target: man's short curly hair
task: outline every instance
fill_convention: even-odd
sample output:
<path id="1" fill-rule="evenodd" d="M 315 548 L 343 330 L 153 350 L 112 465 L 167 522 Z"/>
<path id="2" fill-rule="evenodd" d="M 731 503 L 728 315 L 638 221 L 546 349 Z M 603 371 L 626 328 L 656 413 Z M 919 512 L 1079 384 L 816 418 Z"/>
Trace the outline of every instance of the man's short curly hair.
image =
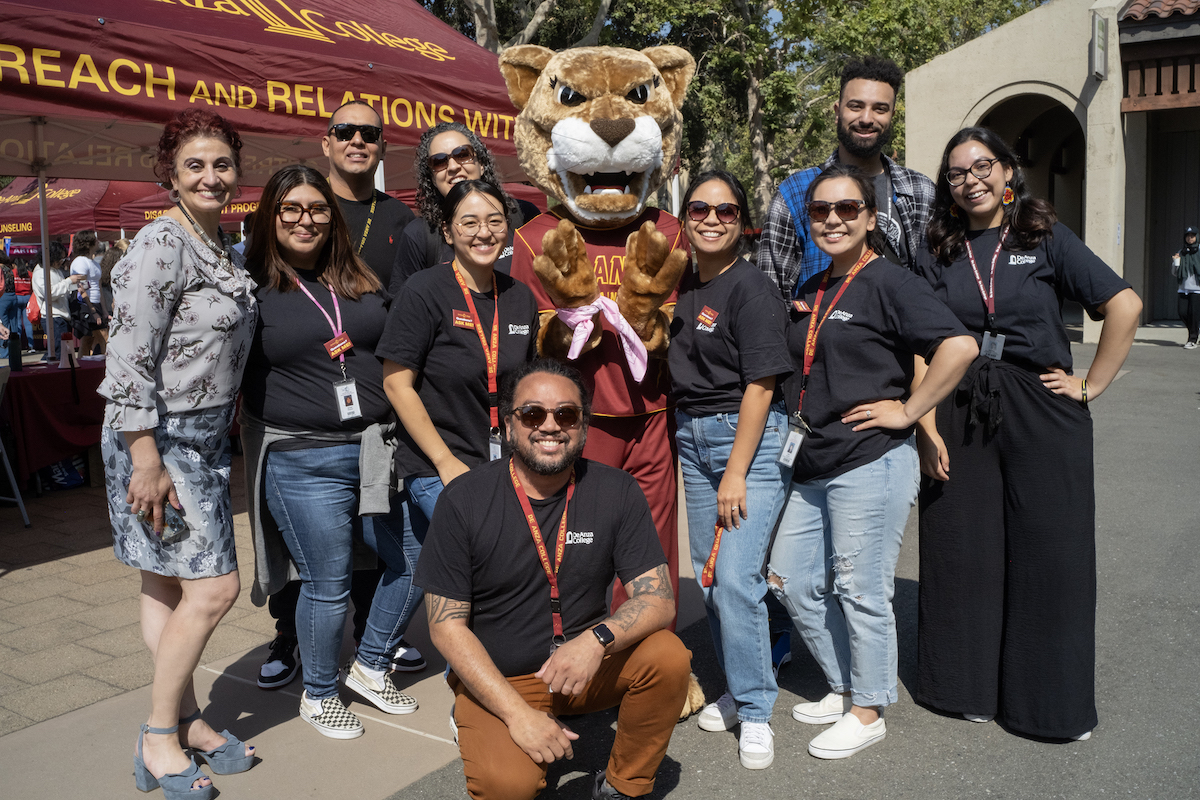
<path id="1" fill-rule="evenodd" d="M 857 79 L 886 83 L 893 88 L 894 94 L 898 95 L 904 78 L 904 73 L 893 60 L 876 56 L 869 55 L 859 59 L 853 59 L 846 63 L 842 72 L 839 93 L 839 100 L 849 81 Z"/>
<path id="2" fill-rule="evenodd" d="M 440 232 L 444 222 L 441 209 L 442 194 L 438 190 L 433 178 L 433 173 L 428 164 L 432 140 L 440 134 L 450 131 L 461 133 L 475 150 L 477 162 L 480 166 L 482 172 L 481 179 L 500 188 L 501 180 L 496 174 L 491 154 L 481 140 L 464 124 L 456 122 L 443 122 L 422 133 L 415 155 L 414 170 L 418 180 L 416 198 L 421 216 L 433 232 Z M 516 211 L 515 204 L 509 208 L 510 214 Z"/>

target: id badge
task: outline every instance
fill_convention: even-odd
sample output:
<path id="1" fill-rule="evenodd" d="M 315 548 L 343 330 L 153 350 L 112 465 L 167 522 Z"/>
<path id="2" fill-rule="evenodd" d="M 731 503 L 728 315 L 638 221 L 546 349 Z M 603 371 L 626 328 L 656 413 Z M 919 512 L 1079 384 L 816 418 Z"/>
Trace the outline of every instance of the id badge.
<path id="1" fill-rule="evenodd" d="M 331 359 L 336 358 L 340 355 L 351 349 L 353 345 L 347 333 L 343 332 L 323 344 Z"/>
<path id="2" fill-rule="evenodd" d="M 981 355 L 985 356 L 994 360 L 1001 360 L 1006 335 L 985 331 L 982 338 L 982 342 L 980 350 Z"/>
<path id="3" fill-rule="evenodd" d="M 336 402 L 340 420 L 347 421 L 362 417 L 362 413 L 354 379 L 345 379 L 334 383 Z"/>
<path id="4" fill-rule="evenodd" d="M 496 461 L 502 459 L 502 444 L 500 436 L 499 429 L 493 428 L 489 437 L 489 461 Z"/>
<path id="5" fill-rule="evenodd" d="M 786 440 L 777 460 L 778 464 L 788 468 L 792 467 L 805 438 L 807 427 L 801 419 L 798 423 L 793 417 L 789 422 L 789 428 Z"/>

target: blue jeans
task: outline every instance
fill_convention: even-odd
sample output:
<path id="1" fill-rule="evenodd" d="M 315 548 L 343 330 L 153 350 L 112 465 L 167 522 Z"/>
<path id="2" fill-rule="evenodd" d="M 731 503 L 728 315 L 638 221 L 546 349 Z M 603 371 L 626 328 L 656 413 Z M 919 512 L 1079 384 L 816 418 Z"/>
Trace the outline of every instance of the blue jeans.
<path id="1" fill-rule="evenodd" d="M 32 295 L 18 295 L 19 321 L 24 330 L 25 346 L 28 349 L 34 349 L 33 331 L 33 327 L 27 315 L 27 307 Z"/>
<path id="2" fill-rule="evenodd" d="M 387 565 L 373 600 L 357 660 L 374 669 L 387 669 L 391 655 L 422 598 L 422 591 L 411 582 L 421 546 L 408 521 L 407 504 L 395 497 L 388 515 L 359 517 L 359 444 L 350 444 L 289 451 L 272 451 L 267 454 L 264 475 L 267 504 L 297 564 L 302 582 L 296 613 L 296 628 L 302 658 L 305 689 L 314 700 L 337 694 L 338 663 L 351 583 L 353 538 L 360 538 Z"/>
<path id="3" fill-rule="evenodd" d="M 423 542 L 429 527 L 437 501 L 445 487 L 438 476 L 422 477 L 412 476 L 405 479 L 405 487 L 410 500 L 410 516 L 412 526 Z"/>
<path id="4" fill-rule="evenodd" d="M 745 722 L 769 722 L 778 691 L 772 668 L 767 604 L 768 589 L 763 573 L 771 534 L 783 502 L 791 470 L 775 463 L 787 434 L 787 421 L 781 406 L 772 406 L 757 450 L 746 475 L 746 515 L 740 527 L 723 533 L 712 586 L 701 587 L 718 663 L 726 677 L 728 689 L 738 704 L 738 719 Z M 700 576 L 713 544 L 718 513 L 717 491 L 733 445 L 739 415 L 728 413 L 696 418 L 676 411 L 676 437 L 685 489 L 691 559 L 696 575 Z"/>
<path id="5" fill-rule="evenodd" d="M 20 310 L 17 296 L 10 285 L 0 295 L 0 322 L 12 333 L 20 334 Z M 2 366 L 7 366 L 8 352 L 8 337 L 0 337 L 0 358 L 4 360 Z"/>
<path id="6" fill-rule="evenodd" d="M 898 702 L 896 625 L 892 605 L 895 569 L 909 512 L 916 500 L 920 474 L 914 437 L 877 459 L 836 477 L 792 485 L 770 558 L 769 571 L 783 580 L 783 590 L 772 587 L 788 611 L 812 655 L 824 671 L 832 691 L 840 693 L 850 690 L 853 704 L 862 707 L 886 706 Z"/>

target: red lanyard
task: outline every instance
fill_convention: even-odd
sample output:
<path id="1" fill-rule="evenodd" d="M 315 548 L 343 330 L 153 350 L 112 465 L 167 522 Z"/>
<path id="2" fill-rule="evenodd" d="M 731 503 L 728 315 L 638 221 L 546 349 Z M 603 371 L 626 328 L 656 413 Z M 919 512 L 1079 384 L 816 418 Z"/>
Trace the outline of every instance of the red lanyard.
<path id="1" fill-rule="evenodd" d="M 332 289 L 330 289 L 336 316 L 336 323 L 325 310 L 308 289 L 297 277 L 296 284 L 319 309 L 328 322 L 335 337 L 343 335 L 342 320 L 337 295 Z M 345 361 L 344 352 L 338 355 L 343 376 L 345 378 Z"/>
<path id="2" fill-rule="evenodd" d="M 495 302 L 490 349 L 470 291 L 455 260 L 452 265 L 454 273 L 468 307 L 472 322 L 484 352 L 487 368 L 490 422 L 493 432 L 498 431 L 498 389 L 497 382 L 499 334 L 498 293 L 494 283 L 493 288 Z"/>
<path id="3" fill-rule="evenodd" d="M 965 240 L 966 248 L 970 263 L 974 273 L 978 288 L 986 306 L 987 311 L 986 330 L 991 331 L 996 331 L 995 316 L 995 279 L 998 257 L 1002 249 L 1009 228 L 1007 224 L 1001 231 L 998 242 L 991 261 L 990 291 L 985 289 L 979 269 L 969 240 Z"/>
<path id="4" fill-rule="evenodd" d="M 814 301 L 805 343 L 801 389 L 797 411 L 802 410 L 808 377 L 815 359 L 817 338 L 820 329 L 853 279 L 875 254 L 869 247 L 848 272 L 826 311 L 818 323 L 818 315 L 822 299 L 826 291 L 833 269 L 832 264 L 825 272 Z"/>
<path id="5" fill-rule="evenodd" d="M 557 646 L 565 642 L 564 631 L 561 614 L 561 606 L 557 575 L 565 551 L 568 508 L 575 488 L 575 478 L 573 469 L 569 478 L 566 498 L 558 531 L 555 550 L 555 559 L 552 567 L 546 546 L 528 497 L 516 474 L 512 459 L 510 457 L 509 470 L 513 486 L 529 527 L 541 564 L 549 582 L 551 591 L 551 605 L 554 641 Z"/>

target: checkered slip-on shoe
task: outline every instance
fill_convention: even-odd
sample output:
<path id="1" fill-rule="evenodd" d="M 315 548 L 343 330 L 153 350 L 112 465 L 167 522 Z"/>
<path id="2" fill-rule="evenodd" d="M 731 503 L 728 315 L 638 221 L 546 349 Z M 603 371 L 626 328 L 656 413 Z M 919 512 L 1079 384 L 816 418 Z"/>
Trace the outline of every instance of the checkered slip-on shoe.
<path id="1" fill-rule="evenodd" d="M 307 709 L 307 703 L 312 702 L 304 691 L 300 707 L 300 717 L 308 722 L 324 736 L 335 739 L 354 739 L 363 735 L 364 727 L 356 715 L 348 710 L 337 695 L 324 698 L 318 701 L 321 707 L 321 713 L 314 715 Z"/>
<path id="2" fill-rule="evenodd" d="M 345 686 L 384 712 L 396 715 L 410 714 L 418 710 L 418 702 L 413 698 L 397 690 L 388 674 L 384 675 L 381 680 L 377 681 L 366 675 L 362 670 L 356 659 L 340 672 Z"/>

